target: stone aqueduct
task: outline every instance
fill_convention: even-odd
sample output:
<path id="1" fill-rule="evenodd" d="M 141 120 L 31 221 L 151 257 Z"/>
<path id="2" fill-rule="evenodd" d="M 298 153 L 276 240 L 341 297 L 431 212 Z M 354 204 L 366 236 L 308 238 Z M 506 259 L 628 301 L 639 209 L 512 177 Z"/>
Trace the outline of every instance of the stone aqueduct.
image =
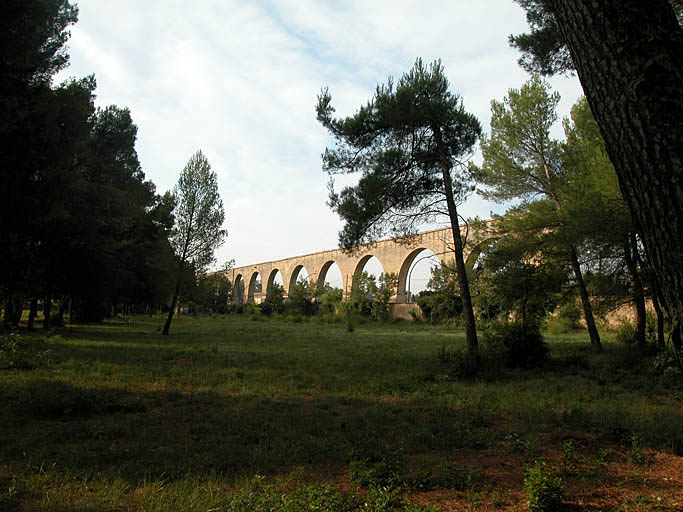
<path id="1" fill-rule="evenodd" d="M 310 283 L 314 286 L 324 286 L 329 268 L 336 262 L 342 274 L 344 301 L 350 297 L 353 280 L 359 276 L 368 260 L 374 256 L 379 260 L 385 273 L 395 273 L 398 277 L 398 284 L 396 292 L 391 302 L 397 305 L 408 303 L 407 289 L 410 269 L 417 256 L 425 249 L 431 250 L 441 262 L 453 261 L 453 239 L 450 227 L 420 233 L 407 239 L 389 239 L 358 247 L 350 253 L 337 249 L 323 251 L 305 255 L 233 268 L 226 273 L 233 285 L 233 302 L 251 302 L 258 303 L 265 298 L 279 270 L 282 277 L 285 297 L 299 277 L 300 272 L 304 267 L 308 273 Z M 465 242 L 465 254 L 470 265 L 474 263 L 479 252 L 477 248 L 486 229 L 481 227 L 474 230 L 471 226 L 469 236 L 463 227 L 462 235 Z M 261 280 L 261 292 L 257 286 L 259 276 Z"/>

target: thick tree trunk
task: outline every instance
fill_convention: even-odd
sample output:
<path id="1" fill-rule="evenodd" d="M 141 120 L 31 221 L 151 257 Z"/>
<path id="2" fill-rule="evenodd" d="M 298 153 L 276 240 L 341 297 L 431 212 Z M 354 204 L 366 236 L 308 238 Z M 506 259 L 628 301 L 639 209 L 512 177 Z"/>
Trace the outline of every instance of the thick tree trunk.
<path id="1" fill-rule="evenodd" d="M 603 350 L 600 338 L 593 315 L 592 308 L 587 290 L 583 277 L 575 248 L 572 246 L 570 249 L 570 259 L 582 303 L 584 314 L 584 318 L 586 322 L 591 344 L 596 350 L 601 351 Z"/>
<path id="2" fill-rule="evenodd" d="M 589 104 L 602 133 L 608 153 L 617 173 L 622 193 L 627 202 L 664 300 L 664 306 L 676 327 L 683 323 L 683 193 L 683 153 L 680 148 L 683 138 L 683 32 L 667 0 L 546 0 L 553 13 L 566 41 Z"/>
<path id="3" fill-rule="evenodd" d="M 181 265 L 181 270 L 178 277 L 176 286 L 167 318 L 161 335 L 168 335 L 177 304 L 178 299 L 180 291 L 181 283 L 182 269 Z"/>
<path id="4" fill-rule="evenodd" d="M 37 299 L 35 296 L 31 299 L 27 327 L 29 330 L 33 330 L 35 326 L 35 320 L 38 310 L 38 306 Z"/>
<path id="5" fill-rule="evenodd" d="M 470 353 L 475 353 L 478 349 L 478 342 L 476 330 L 476 324 L 473 309 L 466 266 L 463 251 L 463 244 L 460 230 L 458 214 L 453 193 L 453 186 L 450 174 L 450 169 L 445 164 L 443 167 L 443 176 L 448 210 L 451 224 L 452 234 L 454 241 L 454 253 L 458 280 L 463 308 L 463 316 L 467 345 Z"/>
<path id="6" fill-rule="evenodd" d="M 634 233 L 629 234 L 623 245 L 624 256 L 631 282 L 631 295 L 634 308 L 636 322 L 636 337 L 638 345 L 642 348 L 647 344 L 646 335 L 646 311 L 643 286 L 638 273 L 637 263 L 637 247 Z"/>
<path id="7" fill-rule="evenodd" d="M 652 295 L 653 306 L 655 310 L 657 323 L 657 345 L 661 348 L 665 348 L 664 320 L 664 316 L 658 297 L 656 289 Z"/>
<path id="8" fill-rule="evenodd" d="M 43 312 L 44 319 L 43 322 L 43 329 L 46 330 L 50 329 L 51 323 L 52 295 L 49 292 L 44 299 Z"/>
<path id="9" fill-rule="evenodd" d="M 71 299 L 70 297 L 67 297 L 62 299 L 58 312 L 58 322 L 59 326 L 63 326 L 65 325 L 64 320 L 64 318 L 66 311 Z"/>

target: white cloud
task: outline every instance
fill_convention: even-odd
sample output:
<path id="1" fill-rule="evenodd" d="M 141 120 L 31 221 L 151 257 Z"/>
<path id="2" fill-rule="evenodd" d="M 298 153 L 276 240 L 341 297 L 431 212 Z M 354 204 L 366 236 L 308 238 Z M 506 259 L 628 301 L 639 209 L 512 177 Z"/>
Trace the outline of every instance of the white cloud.
<path id="1" fill-rule="evenodd" d="M 507 34 L 526 30 L 523 11 L 510 0 L 489 0 L 485 2 L 424 0 L 335 2 L 310 0 L 182 2 L 178 0 L 89 0 L 80 3 L 80 22 L 73 28 L 70 49 L 72 66 L 65 75 L 97 74 L 98 105 L 116 104 L 129 107 L 139 128 L 137 148 L 144 171 L 160 191 L 172 188 L 181 169 L 195 150 L 202 148 L 219 177 L 220 192 L 226 208 L 228 242 L 218 253 L 219 260 L 236 258 L 241 265 L 334 248 L 341 223 L 326 205 L 328 179 L 320 169 L 320 154 L 330 139 L 315 119 L 314 106 L 321 85 L 329 86 L 338 115 L 349 115 L 371 98 L 376 84 L 408 70 L 418 56 L 428 62 L 440 57 L 454 89 L 463 96 L 466 108 L 478 116 L 487 131 L 490 100 L 503 98 L 508 88 L 521 86 L 527 75 L 516 65 L 517 53 L 508 47 Z M 561 115 L 565 115 L 580 91 L 576 79 L 555 79 L 564 96 Z M 475 198 L 462 207 L 467 215 L 487 216 L 493 206 Z"/>

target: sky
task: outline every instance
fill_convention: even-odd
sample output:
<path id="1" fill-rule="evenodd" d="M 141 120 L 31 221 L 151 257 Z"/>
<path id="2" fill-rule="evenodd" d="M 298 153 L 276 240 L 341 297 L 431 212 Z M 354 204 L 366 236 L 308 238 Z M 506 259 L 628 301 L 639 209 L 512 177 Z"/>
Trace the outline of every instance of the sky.
<path id="1" fill-rule="evenodd" d="M 519 88 L 529 77 L 517 64 L 519 53 L 508 46 L 508 35 L 527 31 L 524 11 L 511 0 L 416 0 L 315 1 L 311 0 L 116 0 L 78 0 L 79 22 L 72 27 L 68 48 L 71 64 L 56 80 L 95 74 L 97 82 L 96 105 L 128 107 L 138 128 L 137 151 L 146 178 L 154 182 L 159 193 L 172 189 L 190 156 L 201 148 L 216 173 L 226 216 L 227 241 L 216 253 L 218 265 L 235 258 L 237 267 L 336 248 L 342 222 L 326 204 L 328 177 L 321 169 L 321 154 L 332 141 L 315 117 L 315 103 L 322 86 L 328 86 L 338 116 L 352 115 L 372 97 L 377 84 L 407 72 L 419 56 L 428 63 L 440 58 L 453 90 L 462 97 L 465 108 L 478 117 L 485 132 L 489 131 L 491 99 L 502 100 L 510 88 Z M 558 116 L 565 117 L 582 92 L 576 76 L 550 79 L 553 88 L 562 95 Z M 486 218 L 505 209 L 473 194 L 459 209 L 464 216 Z M 559 122 L 553 135 L 563 136 Z"/>

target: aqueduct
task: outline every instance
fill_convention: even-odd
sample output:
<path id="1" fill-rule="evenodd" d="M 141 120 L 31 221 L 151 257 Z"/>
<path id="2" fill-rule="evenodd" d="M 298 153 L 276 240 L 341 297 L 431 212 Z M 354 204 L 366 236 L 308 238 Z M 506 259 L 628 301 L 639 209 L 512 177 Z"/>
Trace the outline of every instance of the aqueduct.
<path id="1" fill-rule="evenodd" d="M 299 277 L 303 268 L 307 270 L 311 286 L 323 286 L 331 266 L 336 263 L 342 275 L 344 300 L 349 299 L 354 280 L 359 276 L 368 260 L 374 256 L 379 260 L 385 273 L 394 273 L 399 277 L 396 293 L 390 302 L 397 304 L 408 303 L 408 290 L 409 270 L 418 255 L 425 249 L 431 250 L 440 262 L 453 261 L 453 238 L 450 228 L 442 228 L 417 234 L 405 239 L 388 239 L 357 247 L 351 252 L 335 249 L 273 261 L 233 268 L 226 273 L 233 285 L 233 302 L 259 302 L 266 297 L 268 290 L 272 286 L 278 271 L 281 275 L 286 296 Z M 487 236 L 483 236 L 488 230 L 488 223 L 478 223 L 477 227 L 470 225 L 468 234 L 463 227 L 462 233 L 465 247 L 465 255 L 472 266 L 479 253 L 478 247 Z M 257 286 L 260 278 L 261 286 Z"/>

